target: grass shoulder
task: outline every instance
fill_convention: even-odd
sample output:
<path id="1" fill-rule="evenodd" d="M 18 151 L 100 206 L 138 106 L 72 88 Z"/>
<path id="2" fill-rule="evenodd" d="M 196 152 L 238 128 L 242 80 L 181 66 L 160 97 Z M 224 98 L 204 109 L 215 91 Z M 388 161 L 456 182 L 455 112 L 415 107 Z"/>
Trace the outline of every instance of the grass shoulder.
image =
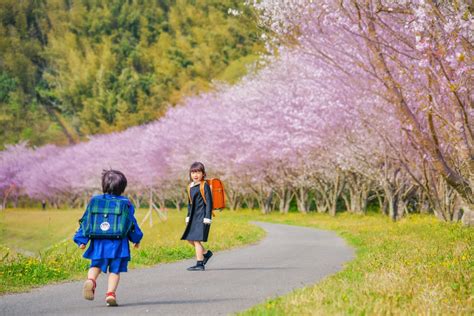
<path id="1" fill-rule="evenodd" d="M 293 214 L 284 215 L 274 214 L 263 216 L 259 215 L 258 220 L 304 226 L 335 231 L 356 249 L 356 258 L 345 265 L 343 270 L 312 286 L 297 290 L 287 295 L 269 300 L 239 315 L 280 315 L 387 314 L 412 314 L 473 315 L 474 309 L 474 230 L 457 224 L 443 223 L 430 216 L 410 215 L 395 224 L 384 216 L 372 214 L 364 216 L 344 213 L 333 218 L 323 214 Z"/>

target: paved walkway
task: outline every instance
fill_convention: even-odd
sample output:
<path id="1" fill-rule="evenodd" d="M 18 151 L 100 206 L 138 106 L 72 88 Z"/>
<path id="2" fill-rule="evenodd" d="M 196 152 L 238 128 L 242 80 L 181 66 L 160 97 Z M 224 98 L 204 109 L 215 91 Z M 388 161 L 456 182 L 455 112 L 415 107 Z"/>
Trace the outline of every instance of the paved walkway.
<path id="1" fill-rule="evenodd" d="M 214 257 L 208 261 L 206 272 L 190 272 L 185 269 L 196 262 L 193 259 L 141 269 L 136 269 L 122 275 L 121 283 L 117 292 L 118 307 L 106 307 L 104 301 L 106 288 L 105 275 L 100 275 L 95 301 L 87 301 L 82 298 L 82 282 L 72 282 L 35 289 L 28 293 L 0 296 L 0 315 L 113 315 L 149 314 L 154 315 L 223 315 L 244 310 L 269 298 L 287 293 L 297 288 L 316 283 L 323 278 L 341 269 L 343 264 L 354 257 L 354 251 L 341 239 L 335 233 L 302 227 L 258 222 L 257 224 L 267 231 L 267 237 L 256 245 L 215 253 Z"/>

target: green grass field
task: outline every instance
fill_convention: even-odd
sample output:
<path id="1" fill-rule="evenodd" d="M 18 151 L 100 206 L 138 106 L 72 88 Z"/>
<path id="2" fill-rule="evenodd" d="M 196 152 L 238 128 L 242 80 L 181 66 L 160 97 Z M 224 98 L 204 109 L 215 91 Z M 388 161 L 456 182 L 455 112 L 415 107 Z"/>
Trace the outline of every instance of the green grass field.
<path id="1" fill-rule="evenodd" d="M 16 209 L 14 210 L 8 209 L 5 211 L 0 212 L 0 243 L 14 250 L 33 255 L 67 238 L 70 238 L 78 226 L 78 219 L 82 216 L 83 210 L 55 210 L 41 211 L 29 209 Z"/>
<path id="2" fill-rule="evenodd" d="M 289 214 L 284 216 L 276 214 L 264 218 L 269 221 L 331 230 L 335 231 L 356 249 L 356 259 L 346 265 L 344 270 L 315 285 L 301 289 L 283 297 L 272 299 L 245 312 L 240 315 L 428 315 L 474 315 L 474 229 L 463 227 L 459 224 L 442 223 L 431 216 L 410 216 L 397 223 L 392 223 L 388 218 L 377 215 L 358 216 L 345 213 L 334 218 L 319 214 Z"/>
<path id="3" fill-rule="evenodd" d="M 83 210 L 69 210 L 47 211 L 19 209 L 0 212 L 0 294 L 27 290 L 33 287 L 63 280 L 71 280 L 85 277 L 89 262 L 81 257 L 83 252 L 72 242 L 72 237 L 78 226 L 78 219 L 82 214 Z M 132 260 L 129 266 L 131 268 L 144 266 L 194 257 L 194 249 L 185 242 L 180 240 L 181 235 L 185 227 L 185 213 L 172 210 L 168 212 L 168 220 L 160 223 L 154 213 L 154 225 L 150 227 L 148 221 L 141 226 L 144 234 L 140 249 L 132 249 Z M 210 242 L 206 245 L 211 249 L 217 251 L 256 242 L 264 236 L 264 231 L 256 226 L 249 224 L 246 218 L 238 216 L 226 211 L 218 214 L 213 220 L 213 224 L 210 235 Z M 146 210 L 138 210 L 136 214 L 138 222 L 145 216 Z"/>

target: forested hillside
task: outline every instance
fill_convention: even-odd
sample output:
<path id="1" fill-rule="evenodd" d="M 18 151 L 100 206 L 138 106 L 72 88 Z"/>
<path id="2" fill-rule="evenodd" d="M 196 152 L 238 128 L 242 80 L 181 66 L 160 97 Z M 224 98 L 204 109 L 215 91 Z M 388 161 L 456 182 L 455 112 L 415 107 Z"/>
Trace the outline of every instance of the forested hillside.
<path id="1" fill-rule="evenodd" d="M 145 1 L 119 0 L 108 1 L 90 0 L 35 0 L 29 1 L 1 0 L 0 8 L 0 150 L 7 144 L 28 140 L 30 145 L 41 145 L 47 143 L 65 144 L 78 142 L 91 134 L 106 133 L 149 122 L 163 114 L 168 105 L 175 104 L 184 97 L 209 89 L 212 79 L 234 82 L 245 73 L 245 66 L 257 58 L 264 48 L 254 13 L 239 0 L 212 1 L 170 0 Z"/>

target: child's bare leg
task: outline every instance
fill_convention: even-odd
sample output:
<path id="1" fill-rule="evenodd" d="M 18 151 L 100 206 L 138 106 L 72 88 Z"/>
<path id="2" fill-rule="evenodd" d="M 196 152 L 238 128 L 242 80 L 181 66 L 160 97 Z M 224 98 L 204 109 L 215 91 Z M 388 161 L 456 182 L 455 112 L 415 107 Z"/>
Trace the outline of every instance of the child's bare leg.
<path id="1" fill-rule="evenodd" d="M 194 241 L 194 243 L 196 254 L 197 261 L 203 261 L 204 259 L 203 252 L 204 254 L 204 249 L 200 241 Z"/>
<path id="2" fill-rule="evenodd" d="M 187 240 L 188 243 L 194 247 L 194 241 Z"/>
<path id="3" fill-rule="evenodd" d="M 120 278 L 120 274 L 113 273 L 109 273 L 108 282 L 108 288 L 107 292 L 115 292 L 118 286 Z"/>
<path id="4" fill-rule="evenodd" d="M 88 272 L 88 279 L 90 279 L 97 280 L 97 279 L 101 272 L 101 269 L 97 267 L 91 267 Z"/>

